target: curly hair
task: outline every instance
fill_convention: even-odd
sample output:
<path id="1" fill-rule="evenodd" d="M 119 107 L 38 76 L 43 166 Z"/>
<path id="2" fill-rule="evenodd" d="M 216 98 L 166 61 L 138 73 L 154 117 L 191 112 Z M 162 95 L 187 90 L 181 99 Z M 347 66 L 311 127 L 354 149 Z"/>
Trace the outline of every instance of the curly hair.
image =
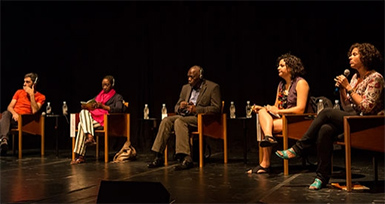
<path id="1" fill-rule="evenodd" d="M 291 75 L 291 79 L 293 79 L 299 76 L 304 76 L 305 74 L 305 69 L 301 60 L 301 59 L 289 53 L 288 53 L 281 55 L 277 60 L 277 67 L 279 64 L 279 62 L 283 59 L 287 67 L 291 68 L 291 72 L 290 70 Z"/>
<path id="2" fill-rule="evenodd" d="M 360 59 L 363 65 L 369 70 L 373 70 L 373 69 L 381 67 L 383 64 L 382 65 L 383 58 L 382 56 L 375 46 L 369 43 L 354 43 L 350 48 L 347 54 L 349 58 L 354 48 L 357 48 L 360 55 Z"/>

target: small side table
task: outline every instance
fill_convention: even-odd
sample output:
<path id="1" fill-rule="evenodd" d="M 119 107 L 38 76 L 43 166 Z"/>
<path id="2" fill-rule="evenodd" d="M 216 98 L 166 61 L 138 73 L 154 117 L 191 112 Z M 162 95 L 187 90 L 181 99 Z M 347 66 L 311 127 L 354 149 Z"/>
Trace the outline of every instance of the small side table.
<path id="1" fill-rule="evenodd" d="M 152 118 L 146 119 L 140 118 L 139 121 L 139 134 L 138 143 L 143 149 L 144 152 L 146 149 L 150 150 L 154 139 L 155 139 L 157 133 L 158 123 L 158 119 L 156 118 Z M 150 132 L 151 138 L 148 138 L 148 132 Z"/>
<path id="2" fill-rule="evenodd" d="M 247 161 L 247 153 L 248 149 L 247 144 L 247 138 L 248 126 L 247 121 L 253 120 L 254 118 L 241 117 L 237 117 L 235 118 L 229 118 L 226 120 L 240 120 L 242 122 L 243 136 L 243 146 L 244 144 L 243 151 L 244 162 L 246 165 Z"/>
<path id="3" fill-rule="evenodd" d="M 54 118 L 55 120 L 54 130 L 55 132 L 55 143 L 56 155 L 58 158 L 59 154 L 58 146 L 59 134 L 59 129 L 58 131 L 59 125 L 59 117 L 63 116 L 62 115 L 54 114 L 48 114 L 50 115 L 45 115 L 46 118 Z"/>

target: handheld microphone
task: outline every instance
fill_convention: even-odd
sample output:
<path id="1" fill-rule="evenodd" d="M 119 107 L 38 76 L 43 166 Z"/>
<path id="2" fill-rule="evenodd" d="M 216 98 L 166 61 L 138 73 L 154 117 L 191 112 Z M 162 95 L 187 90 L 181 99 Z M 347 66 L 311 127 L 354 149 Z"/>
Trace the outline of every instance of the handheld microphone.
<path id="1" fill-rule="evenodd" d="M 38 80 L 38 79 L 37 75 L 34 81 L 33 86 L 35 88 L 36 88 L 36 84 Z"/>
<path id="2" fill-rule="evenodd" d="M 345 69 L 343 74 L 346 78 L 347 77 L 350 75 L 350 70 L 349 69 Z M 337 93 L 339 91 L 339 87 L 336 87 L 335 89 L 335 93 Z"/>

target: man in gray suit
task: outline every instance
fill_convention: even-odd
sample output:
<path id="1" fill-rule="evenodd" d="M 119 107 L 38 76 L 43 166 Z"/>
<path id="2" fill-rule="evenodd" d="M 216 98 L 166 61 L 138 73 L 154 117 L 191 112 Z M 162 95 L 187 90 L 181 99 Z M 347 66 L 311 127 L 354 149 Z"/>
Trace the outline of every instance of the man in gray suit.
<path id="1" fill-rule="evenodd" d="M 175 167 L 175 170 L 181 170 L 193 168 L 193 162 L 190 153 L 189 132 L 190 128 L 194 128 L 197 127 L 197 113 L 220 113 L 221 107 L 221 98 L 219 85 L 203 78 L 203 69 L 199 66 L 195 65 L 190 68 L 187 75 L 189 83 L 183 86 L 178 101 L 175 106 L 176 115 L 166 117 L 161 121 L 157 135 L 153 144 L 152 149 L 156 154 L 154 161 L 147 165 L 150 168 L 163 167 L 164 163 L 163 153 L 164 151 L 171 133 L 174 130 L 176 137 L 176 145 L 175 150 L 177 155 L 180 159 L 181 163 Z"/>

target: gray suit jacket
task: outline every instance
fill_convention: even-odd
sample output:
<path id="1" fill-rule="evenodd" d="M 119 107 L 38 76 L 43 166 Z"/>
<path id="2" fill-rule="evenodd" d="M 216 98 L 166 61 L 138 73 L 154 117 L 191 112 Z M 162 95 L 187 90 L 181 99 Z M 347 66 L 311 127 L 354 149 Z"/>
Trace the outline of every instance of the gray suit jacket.
<path id="1" fill-rule="evenodd" d="M 219 85 L 211 81 L 204 79 L 203 78 L 202 87 L 199 94 L 199 95 L 197 99 L 196 108 L 196 113 L 220 113 L 221 109 L 221 100 L 220 89 Z M 183 101 L 187 101 L 188 102 L 192 91 L 192 87 L 188 84 L 185 84 L 182 88 L 182 89 L 180 93 L 179 99 L 175 106 L 175 112 L 177 113 L 179 108 L 179 104 Z"/>

